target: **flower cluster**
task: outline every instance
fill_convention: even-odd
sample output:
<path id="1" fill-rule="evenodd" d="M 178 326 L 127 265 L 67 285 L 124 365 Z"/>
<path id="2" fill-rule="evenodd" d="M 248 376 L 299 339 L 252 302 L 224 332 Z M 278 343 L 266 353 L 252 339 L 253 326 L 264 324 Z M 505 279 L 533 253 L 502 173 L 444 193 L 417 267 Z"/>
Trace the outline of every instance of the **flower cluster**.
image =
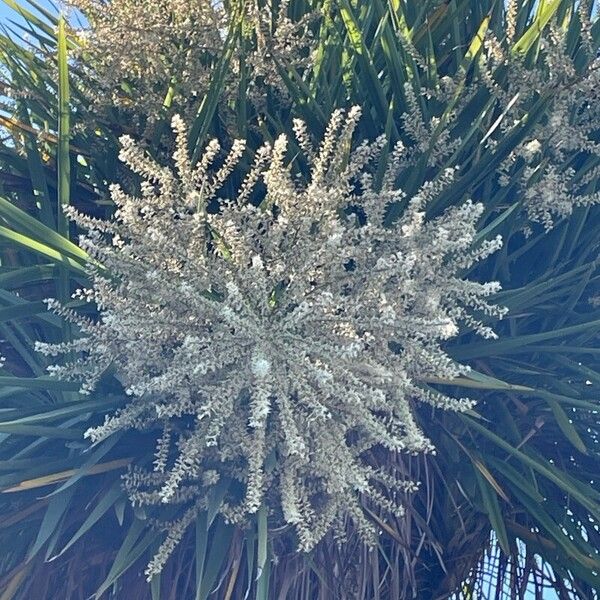
<path id="1" fill-rule="evenodd" d="M 214 75 L 216 65 L 224 53 L 229 30 L 241 28 L 241 39 L 230 61 L 233 78 L 228 87 L 232 96 L 237 93 L 241 69 L 245 69 L 244 78 L 248 79 L 250 99 L 258 103 L 268 87 L 281 92 L 283 87 L 278 69 L 306 67 L 310 62 L 312 41 L 308 25 L 312 18 L 309 13 L 296 22 L 288 17 L 288 0 L 281 2 L 275 15 L 269 5 L 255 0 L 243 4 L 215 2 L 211 0 L 106 0 L 67 0 L 67 5 L 83 14 L 88 22 L 78 32 L 81 48 L 80 66 L 87 76 L 82 82 L 87 95 L 95 104 L 96 109 L 119 107 L 150 126 L 163 115 L 165 108 L 173 108 L 187 116 L 195 115 Z"/>
<path id="2" fill-rule="evenodd" d="M 588 49 L 585 42 L 590 26 L 587 2 L 581 2 L 578 9 L 584 43 L 576 54 L 577 61 L 570 55 L 568 31 L 552 26 L 541 34 L 539 57 L 533 68 L 527 67 L 523 58 L 518 55 L 513 56 L 490 34 L 480 64 L 484 83 L 497 98 L 503 111 L 498 130 L 505 136 L 523 126 L 530 117 L 530 112 L 539 111 L 543 116 L 525 138 L 513 148 L 499 170 L 499 181 L 502 186 L 513 185 L 517 187 L 529 220 L 542 224 L 547 231 L 553 227 L 557 219 L 568 217 L 577 206 L 588 206 L 600 202 L 600 193 L 596 191 L 595 184 L 600 171 L 595 169 L 582 175 L 572 168 L 578 157 L 600 157 L 600 145 L 597 140 L 600 99 L 600 58 L 592 54 L 587 64 L 582 60 Z M 504 72 L 505 79 L 500 86 L 494 73 Z"/>
<path id="3" fill-rule="evenodd" d="M 241 65 L 251 69 L 251 78 L 253 83 L 250 87 L 250 97 L 259 109 L 267 89 L 275 91 L 283 98 L 287 98 L 289 94 L 280 74 L 280 70 L 301 72 L 313 64 L 314 42 L 310 25 L 317 18 L 314 13 L 306 13 L 296 21 L 288 17 L 290 0 L 281 0 L 276 15 L 272 14 L 268 5 L 260 6 L 259 2 L 249 3 L 245 7 L 247 27 L 244 34 L 253 49 L 247 56 L 248 65 Z M 247 57 L 239 57 L 243 60 Z"/>
<path id="4" fill-rule="evenodd" d="M 478 126 L 483 133 L 481 160 L 491 157 L 500 141 L 512 136 L 514 143 L 496 171 L 498 184 L 513 187 L 529 220 L 550 229 L 558 219 L 569 216 L 576 207 L 597 203 L 600 198 L 595 186 L 600 170 L 577 175 L 572 163 L 587 156 L 598 157 L 598 90 L 600 86 L 600 59 L 593 54 L 588 1 L 578 3 L 577 11 L 581 29 L 580 47 L 574 49 L 568 31 L 551 22 L 541 34 L 535 60 L 523 57 L 514 47 L 518 3 L 511 1 L 505 5 L 506 35 L 499 38 L 491 29 L 486 31 L 472 69 L 459 65 L 454 72 L 440 73 L 439 84 L 413 89 L 414 82 L 406 83 L 403 92 L 406 114 L 400 120 L 403 138 L 412 144 L 411 155 L 416 162 L 425 157 L 428 168 L 465 167 L 465 155 L 461 152 L 473 134 L 464 139 L 465 124 L 478 99 L 488 98 Z M 344 19 L 337 9 L 326 2 L 313 12 L 292 6 L 288 0 L 279 1 L 276 9 L 266 0 L 224 3 L 208 1 L 67 0 L 67 4 L 83 12 L 89 24 L 81 31 L 82 53 L 79 70 L 88 76 L 80 82 L 94 102 L 91 118 L 116 105 L 133 117 L 130 122 L 149 139 L 156 121 L 176 111 L 189 121 L 197 113 L 221 58 L 227 54 L 229 67 L 222 86 L 220 117 L 226 130 L 232 131 L 239 127 L 239 116 L 233 108 L 242 93 L 254 116 L 262 114 L 269 102 L 289 107 L 289 85 L 300 77 L 304 87 L 311 88 L 316 45 L 311 33 L 321 21 Z M 431 67 L 410 40 L 400 36 L 400 44 L 417 67 L 427 73 Z M 530 151 L 538 143 L 540 151 Z"/>
<path id="5" fill-rule="evenodd" d="M 569 217 L 576 207 L 593 205 L 600 201 L 597 183 L 600 171 L 597 166 L 582 171 L 576 167 L 591 156 L 593 166 L 600 156 L 599 129 L 600 58 L 590 51 L 585 41 L 590 29 L 587 3 L 580 3 L 578 9 L 583 38 L 582 45 L 574 51 L 569 32 L 551 24 L 540 34 L 539 51 L 533 64 L 513 48 L 517 2 L 506 2 L 506 35 L 500 39 L 490 30 L 486 31 L 476 62 L 468 71 L 461 69 L 440 78 L 439 85 L 414 89 L 412 82 L 404 85 L 406 112 L 402 119 L 402 132 L 412 144 L 412 158 L 418 160 L 425 157 L 429 167 L 455 166 L 459 168 L 473 168 L 503 153 L 499 145 L 511 141 L 510 150 L 496 169 L 494 183 L 513 190 L 502 190 L 501 195 L 519 199 L 523 209 L 522 228 L 527 232 L 536 222 L 549 231 L 559 219 Z M 474 165 L 470 165 L 463 150 L 468 147 L 472 132 L 464 139 L 465 125 L 480 128 L 481 136 L 477 153 L 481 152 Z M 414 63 L 427 72 L 427 59 L 404 39 L 407 51 Z M 479 114 L 477 123 L 471 123 L 474 113 Z"/>
<path id="6" fill-rule="evenodd" d="M 68 6 L 81 12 L 89 24 L 78 33 L 82 48 L 82 67 L 93 63 L 93 69 L 86 69 L 88 93 L 97 104 L 128 108 L 133 101 L 132 90 L 135 95 L 135 115 L 157 116 L 171 88 L 189 104 L 199 100 L 208 87 L 212 64 L 224 44 L 220 31 L 224 27 L 222 11 L 210 0 L 111 0 L 108 6 L 104 0 L 68 0 Z"/>
<path id="7" fill-rule="evenodd" d="M 147 571 L 150 576 L 159 570 L 194 513 L 204 507 L 207 490 L 218 482 L 238 481 L 228 489 L 220 511 L 228 521 L 241 522 L 266 502 L 275 517 L 296 528 L 300 549 L 309 550 L 332 528 L 341 529 L 348 516 L 368 540 L 376 533 L 361 510 L 364 502 L 399 513 L 401 494 L 414 486 L 389 468 L 378 465 L 369 452 L 426 452 L 434 450 L 415 419 L 414 402 L 423 402 L 443 409 L 463 410 L 473 406 L 470 400 L 447 397 L 427 386 L 429 378 L 450 380 L 469 370 L 450 359 L 442 346 L 465 326 L 488 338 L 495 335 L 484 321 L 503 316 L 503 310 L 485 301 L 500 285 L 464 280 L 459 273 L 501 247 L 500 238 L 473 244 L 483 206 L 468 201 L 434 218 L 426 217 L 427 207 L 454 179 L 450 169 L 408 198 L 396 182 L 407 152 L 400 143 L 390 151 L 386 165 L 380 164 L 384 138 L 352 148 L 352 135 L 361 111 L 334 112 L 321 144 L 314 148 L 303 122 L 295 121 L 296 135 L 307 169 L 288 161 L 288 141 L 284 135 L 260 149 L 234 198 L 221 198 L 219 211 L 207 210 L 244 153 L 244 142 L 236 141 L 217 169 L 220 145 L 212 140 L 196 165 L 188 160 L 186 128 L 179 117 L 173 119 L 176 142 L 173 171 L 157 163 L 126 136 L 122 141 L 121 159 L 142 179 L 138 198 L 115 186 L 110 190 L 117 210 L 113 221 L 96 220 L 68 209 L 70 217 L 88 232 L 80 242 L 95 260 L 89 268 L 93 286 L 76 294 L 99 305 L 100 319 L 93 323 L 51 301 L 51 306 L 80 326 L 82 336 L 69 345 L 38 344 L 46 354 L 82 352 L 81 359 L 52 368 L 57 377 L 83 380 L 83 391 L 90 391 L 109 364 L 127 390 L 129 403 L 85 434 L 94 442 L 126 428 L 160 429 L 153 473 L 134 469 L 125 483 L 133 501 L 142 504 L 181 503 L 188 506 L 182 520 L 170 527 L 167 541 Z M 383 226 L 390 205 L 405 207 L 394 227 Z"/>

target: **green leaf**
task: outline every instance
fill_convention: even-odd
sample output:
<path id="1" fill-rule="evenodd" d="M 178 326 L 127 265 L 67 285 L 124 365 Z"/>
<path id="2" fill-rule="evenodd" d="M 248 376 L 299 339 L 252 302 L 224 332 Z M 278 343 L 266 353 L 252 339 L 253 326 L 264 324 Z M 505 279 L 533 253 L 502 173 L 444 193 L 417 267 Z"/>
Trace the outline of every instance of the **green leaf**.
<path id="1" fill-rule="evenodd" d="M 56 35 L 55 34 L 51 26 L 35 16 L 35 14 L 25 8 L 15 0 L 0 0 L 9 7 L 16 11 L 20 15 L 28 22 L 33 24 L 52 38 Z"/>
<path id="2" fill-rule="evenodd" d="M 92 473 L 94 468 L 97 468 L 99 462 L 117 443 L 123 435 L 122 431 L 114 434 L 95 447 L 95 452 L 92 452 L 88 459 L 79 467 L 72 474 L 64 483 L 55 490 L 48 494 L 49 497 L 59 494 L 75 484 L 82 478 Z"/>
<path id="3" fill-rule="evenodd" d="M 223 86 L 241 31 L 241 16 L 235 12 L 230 21 L 227 36 L 222 54 L 216 67 L 209 86 L 190 131 L 189 140 L 189 146 L 192 151 L 192 162 L 197 161 L 203 148 L 205 137 L 209 130 L 218 105 L 219 99 L 223 90 Z"/>
<path id="4" fill-rule="evenodd" d="M 511 554 L 510 545 L 502 512 L 496 493 L 486 479 L 480 473 L 477 469 L 474 470 L 486 512 L 490 520 L 491 525 L 498 538 L 498 541 L 503 551 L 507 556 Z"/>
<path id="5" fill-rule="evenodd" d="M 263 573 L 267 560 L 267 543 L 268 539 L 267 520 L 267 507 L 263 504 L 259 509 L 257 515 L 257 541 L 258 545 L 257 554 L 257 577 L 259 580 Z"/>
<path id="6" fill-rule="evenodd" d="M 429 377 L 423 380 L 429 383 L 448 385 L 478 389 L 495 390 L 501 390 L 517 392 L 534 392 L 535 390 L 526 386 L 511 384 L 489 376 L 479 373 L 475 370 L 471 369 L 466 376 L 457 377 L 452 379 L 446 379 L 434 377 Z"/>
<path id="7" fill-rule="evenodd" d="M 74 487 L 51 499 L 39 529 L 37 537 L 33 545 L 28 554 L 28 560 L 31 560 L 39 551 L 58 527 L 63 516 L 69 507 L 70 502 L 73 497 L 76 488 Z"/>
<path id="8" fill-rule="evenodd" d="M 0 322 L 29 317 L 41 313 L 46 313 L 47 307 L 45 303 L 40 301 L 41 302 L 25 302 L 21 304 L 4 308 L 0 308 Z"/>
<path id="9" fill-rule="evenodd" d="M 208 528 L 207 515 L 206 511 L 201 511 L 196 518 L 195 531 L 195 561 L 196 583 L 196 591 L 195 600 L 200 600 L 201 596 L 202 582 L 204 578 L 204 570 L 207 547 L 208 547 Z"/>
<path id="10" fill-rule="evenodd" d="M 533 484 L 526 480 L 524 476 L 508 462 L 499 460 L 492 456 L 487 456 L 486 459 L 494 469 L 500 472 L 512 486 L 516 486 L 536 502 L 540 503 L 545 499 Z"/>
<path id="11" fill-rule="evenodd" d="M 52 280 L 56 274 L 56 270 L 54 264 L 46 264 L 44 265 L 38 265 L 27 267 L 16 268 L 1 274 L 0 275 L 0 288 L 9 289 L 13 287 L 17 288 L 27 284 L 41 282 L 45 280 Z"/>
<path id="12" fill-rule="evenodd" d="M 25 248 L 33 252 L 40 254 L 45 257 L 53 259 L 62 266 L 85 276 L 87 275 L 86 270 L 82 263 L 62 254 L 49 246 L 36 240 L 2 226 L 0 226 L 0 236 Z"/>
<path id="13" fill-rule="evenodd" d="M 211 487 L 207 494 L 207 507 L 206 514 L 207 528 L 210 528 L 222 505 L 224 499 L 231 485 L 231 481 L 227 478 L 221 477 L 215 485 Z"/>
<path id="14" fill-rule="evenodd" d="M 348 35 L 357 58 L 361 69 L 366 73 L 368 81 L 367 94 L 370 99 L 370 105 L 374 108 L 381 123 L 387 122 L 387 114 L 388 102 L 380 80 L 374 66 L 374 61 L 369 50 L 364 41 L 361 27 L 357 21 L 349 0 L 340 0 L 340 13 Z"/>
<path id="15" fill-rule="evenodd" d="M 558 425 L 565 436 L 578 451 L 584 454 L 588 454 L 587 449 L 576 429 L 561 406 L 555 400 L 547 398 L 547 402 L 551 409 Z"/>
<path id="16" fill-rule="evenodd" d="M 474 358 L 481 358 L 485 356 L 497 356 L 503 354 L 509 354 L 515 351 L 534 344 L 538 342 L 558 338 L 564 338 L 570 335 L 583 332 L 592 332 L 600 330 L 600 320 L 594 320 L 583 323 L 567 327 L 545 331 L 539 333 L 522 335 L 511 338 L 505 338 L 494 342 L 482 343 L 472 343 L 467 346 L 463 346 L 452 349 L 452 354 L 459 360 L 466 360 Z M 535 346 L 528 348 L 529 351 L 535 351 Z"/>
<path id="17" fill-rule="evenodd" d="M 161 572 L 157 575 L 153 576 L 150 582 L 151 596 L 153 600 L 160 600 L 161 580 Z"/>
<path id="18" fill-rule="evenodd" d="M 590 512 L 595 518 L 600 520 L 600 505 L 589 498 L 590 497 L 573 485 L 573 480 L 568 477 L 565 473 L 559 471 L 550 463 L 545 464 L 531 457 L 523 451 L 516 448 L 488 429 L 470 417 L 463 415 L 458 416 L 472 428 L 518 459 L 521 463 L 530 467 L 569 494 Z"/>
<path id="19" fill-rule="evenodd" d="M 87 253 L 76 245 L 69 241 L 69 239 L 53 230 L 14 205 L 8 200 L 0 195 L 0 215 L 15 227 L 22 229 L 21 233 L 31 236 L 35 240 L 57 251 L 57 253 L 63 254 L 84 264 L 88 262 L 90 258 Z"/>
<path id="20" fill-rule="evenodd" d="M 50 421 L 81 414 L 98 412 L 103 414 L 112 408 L 119 406 L 123 404 L 123 398 L 104 398 L 97 400 L 68 402 L 59 408 L 55 408 L 51 406 L 45 411 L 34 412 L 26 416 L 8 421 L 0 422 L 5 425 L 9 425 L 39 423 L 45 421 Z"/>
<path id="21" fill-rule="evenodd" d="M 120 482 L 118 481 L 112 485 L 104 496 L 99 500 L 83 523 L 77 531 L 63 547 L 61 551 L 49 560 L 52 561 L 61 556 L 74 544 L 95 525 L 110 508 L 115 505 L 118 499 L 123 497 L 124 495 Z"/>
<path id="22" fill-rule="evenodd" d="M 206 600 L 212 592 L 223 567 L 226 563 L 234 530 L 233 526 L 225 524 L 222 519 L 218 519 L 211 529 L 211 537 L 212 541 L 208 558 L 202 572 L 202 576 L 199 587 L 197 589 L 196 600 Z"/>
<path id="23" fill-rule="evenodd" d="M 54 484 L 68 479 L 76 473 L 75 469 L 71 469 L 64 471 L 56 472 L 32 479 L 22 480 L 16 485 L 8 489 L 3 490 L 2 493 L 12 493 L 25 491 Z M 85 474 L 86 476 L 100 474 L 122 468 L 128 466 L 131 462 L 131 458 L 113 460 L 105 463 L 97 464 L 89 468 Z M 82 433 L 79 433 L 76 439 L 81 440 Z M 42 470 L 46 471 L 49 465 L 44 465 Z M 65 428 L 55 428 L 59 432 Z M 40 440 L 38 440 L 34 444 L 39 444 Z M 44 429 L 40 427 L 36 429 Z"/>
<path id="24" fill-rule="evenodd" d="M 33 378 L 17 377 L 0 375 L 0 388 L 7 386 L 29 389 L 64 391 L 78 391 L 80 387 L 80 383 L 61 380 L 49 376 L 45 376 Z"/>
<path id="25" fill-rule="evenodd" d="M 40 216 L 45 224 L 50 228 L 53 228 L 55 224 L 51 206 L 50 195 L 44 169 L 38 148 L 36 138 L 32 135 L 25 135 L 25 145 L 27 160 L 31 182 L 34 193 L 39 197 L 40 211 Z M 24 102 L 19 102 L 17 106 L 19 110 L 21 119 L 26 127 L 31 128 L 28 111 Z"/>
<path id="26" fill-rule="evenodd" d="M 148 523 L 136 518 L 132 523 L 119 550 L 116 555 L 108 575 L 95 594 L 95 599 L 100 600 L 101 597 L 125 571 L 135 563 L 144 553 L 160 536 L 160 532 L 153 529 L 148 530 Z"/>
<path id="27" fill-rule="evenodd" d="M 514 55 L 518 54 L 525 55 L 531 48 L 560 6 L 565 0 L 540 0 L 537 14 L 535 18 L 531 23 L 528 29 L 514 45 L 511 51 Z"/>
<path id="28" fill-rule="evenodd" d="M 68 221 L 63 212 L 64 207 L 70 205 L 70 154 L 69 150 L 70 134 L 70 99 L 68 69 L 67 42 L 64 17 L 60 15 L 58 23 L 58 88 L 59 92 L 58 105 L 59 122 L 58 127 L 58 154 L 57 158 L 58 170 L 58 231 L 66 240 L 69 236 Z"/>

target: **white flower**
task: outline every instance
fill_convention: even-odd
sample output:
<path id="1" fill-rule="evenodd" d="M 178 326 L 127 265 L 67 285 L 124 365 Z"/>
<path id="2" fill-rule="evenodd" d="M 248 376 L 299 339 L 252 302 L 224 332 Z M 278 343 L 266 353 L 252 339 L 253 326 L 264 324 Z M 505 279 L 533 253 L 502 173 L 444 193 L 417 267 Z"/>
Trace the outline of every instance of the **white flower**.
<path id="1" fill-rule="evenodd" d="M 129 404 L 86 434 L 96 441 L 128 427 L 150 428 L 160 423 L 164 431 L 156 459 L 161 475 L 152 498 L 175 503 L 191 485 L 201 497 L 206 467 L 239 481 L 246 494 L 237 505 L 228 497 L 221 510 L 226 519 L 238 522 L 257 510 L 266 497 L 280 498 L 284 519 L 296 527 L 302 549 L 311 549 L 333 525 L 350 516 L 367 536 L 372 534 L 361 510 L 364 498 L 388 511 L 393 504 L 379 490 L 389 483 L 364 455 L 370 449 L 412 453 L 433 451 L 414 417 L 413 402 L 422 401 L 444 409 L 465 410 L 473 403 L 436 394 L 419 383 L 431 377 L 452 379 L 468 369 L 451 361 L 441 344 L 457 334 L 462 320 L 485 336 L 492 331 L 473 317 L 471 308 L 497 319 L 504 311 L 484 301 L 499 286 L 462 280 L 458 273 L 499 248 L 499 239 L 471 248 L 483 206 L 467 202 L 427 221 L 425 209 L 453 179 L 453 170 L 418 190 L 393 228 L 383 222 L 388 204 L 404 197 L 394 182 L 404 165 L 402 148 L 393 149 L 379 189 L 367 175 L 376 168 L 382 148 L 380 139 L 347 155 L 359 110 L 335 113 L 318 150 L 303 140 L 312 175 L 303 186 L 285 161 L 287 141 L 284 137 L 257 153 L 257 168 L 245 181 L 263 180 L 267 191 L 259 208 L 246 202 L 247 189 L 223 204 L 219 213 L 210 215 L 205 209 L 219 189 L 206 183 L 225 180 L 239 156 L 239 147 L 216 174 L 207 174 L 216 145 L 193 167 L 187 158 L 185 130 L 180 120 L 173 121 L 177 137 L 174 173 L 157 164 L 127 139 L 122 156 L 133 170 L 158 184 L 144 193 L 151 212 L 136 211 L 138 200 L 113 187 L 113 198 L 119 210 L 116 222 L 97 223 L 70 211 L 75 220 L 93 230 L 82 242 L 91 255 L 117 276 L 111 281 L 94 274 L 94 298 L 104 307 L 99 324 L 81 322 L 83 338 L 72 345 L 44 347 L 48 354 L 84 350 L 88 355 L 77 363 L 53 369 L 59 376 L 81 378 L 89 390 L 110 364 L 130 393 Z M 364 216 L 364 225 L 344 215 L 349 206 L 359 206 Z M 116 248 L 102 236 L 118 228 L 124 243 Z M 195 213 L 187 210 L 191 190 L 197 191 Z M 362 176 L 361 194 L 355 196 L 351 182 Z M 71 319 L 77 316 L 51 304 Z M 153 562 L 152 573 L 164 562 Z M 146 496 L 132 491 L 138 501 Z"/>
<path id="2" fill-rule="evenodd" d="M 526 143 L 523 149 L 523 155 L 525 159 L 530 163 L 534 156 L 540 152 L 542 148 L 541 144 L 538 139 L 534 139 Z"/>
<path id="3" fill-rule="evenodd" d="M 251 361 L 251 371 L 257 378 L 262 379 L 266 378 L 269 374 L 271 370 L 271 364 L 269 360 L 261 353 L 254 355 Z"/>

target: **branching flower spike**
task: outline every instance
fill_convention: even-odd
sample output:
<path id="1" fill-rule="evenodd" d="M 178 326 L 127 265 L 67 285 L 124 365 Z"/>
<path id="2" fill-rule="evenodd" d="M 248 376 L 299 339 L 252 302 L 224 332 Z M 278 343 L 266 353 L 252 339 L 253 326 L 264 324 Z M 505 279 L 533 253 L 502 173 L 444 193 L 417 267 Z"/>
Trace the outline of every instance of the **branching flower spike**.
<path id="1" fill-rule="evenodd" d="M 469 370 L 453 362 L 442 347 L 464 325 L 489 338 L 495 334 L 480 320 L 502 316 L 503 310 L 485 301 L 500 285 L 463 280 L 458 273 L 501 247 L 500 239 L 473 245 L 482 205 L 466 202 L 428 220 L 425 209 L 454 179 L 451 169 L 407 199 L 396 181 L 406 151 L 399 145 L 389 153 L 387 167 L 378 170 L 384 139 L 350 149 L 360 109 L 334 112 L 320 147 L 313 148 L 304 124 L 296 121 L 294 128 L 309 167 L 306 178 L 289 161 L 285 136 L 259 150 L 236 198 L 221 199 L 219 213 L 206 209 L 237 165 L 245 146 L 237 141 L 219 168 L 214 168 L 220 148 L 213 140 L 195 166 L 188 159 L 186 130 L 180 118 L 172 120 L 177 140 L 173 171 L 156 163 L 128 138 L 123 138 L 122 160 L 143 179 L 139 198 L 113 186 L 112 197 L 118 208 L 113 222 L 98 222 L 69 209 L 69 217 L 89 232 L 80 243 L 107 271 L 89 268 L 93 286 L 78 295 L 99 304 L 100 320 L 94 324 L 51 304 L 80 326 L 82 337 L 71 345 L 39 345 L 45 353 L 83 352 L 80 361 L 52 368 L 58 377 L 83 379 L 83 391 L 91 391 L 105 368 L 111 364 L 131 397 L 127 405 L 85 434 L 94 442 L 130 427 L 159 431 L 154 472 L 131 471 L 126 481 L 132 500 L 140 504 L 182 503 L 182 516 L 148 570 L 148 576 L 158 572 L 195 512 L 205 507 L 206 491 L 218 481 L 238 481 L 226 495 L 221 512 L 228 521 L 241 522 L 266 502 L 273 518 L 295 527 L 300 549 L 309 550 L 331 529 L 350 517 L 368 541 L 377 534 L 363 514 L 364 503 L 399 513 L 401 494 L 414 486 L 368 458 L 371 451 L 420 453 L 434 450 L 415 419 L 414 402 L 424 402 L 443 409 L 463 410 L 473 406 L 470 400 L 445 397 L 422 383 L 432 377 L 451 379 Z M 406 207 L 393 227 L 383 226 L 387 208 L 394 202 Z M 255 182 L 262 181 L 262 201 L 256 207 L 257 192 Z"/>

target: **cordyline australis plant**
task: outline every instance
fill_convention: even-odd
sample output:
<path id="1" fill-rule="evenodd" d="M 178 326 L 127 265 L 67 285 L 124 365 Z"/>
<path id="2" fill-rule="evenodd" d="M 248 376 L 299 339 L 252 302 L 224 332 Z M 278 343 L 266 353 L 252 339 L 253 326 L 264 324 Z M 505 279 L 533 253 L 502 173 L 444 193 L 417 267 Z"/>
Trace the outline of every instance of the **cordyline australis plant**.
<path id="1" fill-rule="evenodd" d="M 234 199 L 223 199 L 216 215 L 206 209 L 239 161 L 245 145 L 237 140 L 220 168 L 211 170 L 220 147 L 212 141 L 195 167 L 188 158 L 186 129 L 180 117 L 172 120 L 176 137 L 175 172 L 156 163 L 127 137 L 122 139 L 121 159 L 143 178 L 140 197 L 131 196 L 115 185 L 110 192 L 118 209 L 113 221 L 94 220 L 69 209 L 70 218 L 89 232 L 80 243 L 107 271 L 89 265 L 93 286 L 75 296 L 96 302 L 101 311 L 98 322 L 90 322 L 50 300 L 50 306 L 79 326 L 83 336 L 72 343 L 37 345 L 45 354 L 83 352 L 81 360 L 50 368 L 60 378 L 84 379 L 83 391 L 91 391 L 107 366 L 112 365 L 132 400 L 86 434 L 94 443 L 126 428 L 161 429 L 152 473 L 135 468 L 124 478 L 131 500 L 138 505 L 183 504 L 185 510 L 147 570 L 149 576 L 159 572 L 173 547 L 205 504 L 207 491 L 222 477 L 240 482 L 240 494 L 227 497 L 220 510 L 227 521 L 242 522 L 266 502 L 275 520 L 295 526 L 301 550 L 309 550 L 332 528 L 340 533 L 348 516 L 369 543 L 377 533 L 362 513 L 365 502 L 396 513 L 401 512 L 399 497 L 416 484 L 401 479 L 388 462 L 379 466 L 366 456 L 370 449 L 415 453 L 434 450 L 415 422 L 411 406 L 416 400 L 449 410 L 468 410 L 472 401 L 447 397 L 422 385 L 430 376 L 450 380 L 468 370 L 450 359 L 441 346 L 464 324 L 486 337 L 495 335 L 481 320 L 484 314 L 499 318 L 504 311 L 484 301 L 500 285 L 462 280 L 458 273 L 501 247 L 500 238 L 472 245 L 482 207 L 467 201 L 428 221 L 425 208 L 452 180 L 452 170 L 407 199 L 394 182 L 406 159 L 401 143 L 392 151 L 380 183 L 372 175 L 386 139 L 360 145 L 350 153 L 351 137 L 361 111 L 355 108 L 333 114 L 319 149 L 313 149 L 303 122 L 295 121 L 296 137 L 310 165 L 310 179 L 301 181 L 286 162 L 288 140 L 283 136 L 257 150 L 255 162 Z M 390 203 L 406 203 L 406 209 L 393 228 L 383 224 Z M 258 206 L 248 200 L 258 182 L 266 189 Z"/>

